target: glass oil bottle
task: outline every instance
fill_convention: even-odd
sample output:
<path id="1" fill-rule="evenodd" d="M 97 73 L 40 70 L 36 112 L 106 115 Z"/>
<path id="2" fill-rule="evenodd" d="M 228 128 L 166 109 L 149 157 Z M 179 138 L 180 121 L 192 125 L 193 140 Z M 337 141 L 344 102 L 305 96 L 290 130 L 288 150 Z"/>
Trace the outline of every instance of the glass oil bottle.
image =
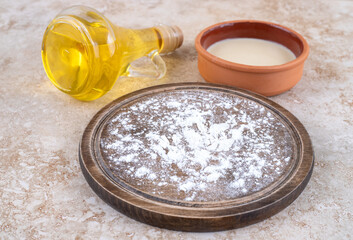
<path id="1" fill-rule="evenodd" d="M 58 89 L 77 99 L 84 101 L 90 101 L 100 97 L 109 91 L 120 76 L 147 76 L 157 78 L 163 77 L 166 71 L 166 65 L 158 53 L 167 53 L 173 51 L 182 45 L 183 37 L 181 30 L 175 26 L 171 26 L 161 25 L 150 28 L 137 30 L 133 29 L 129 29 L 114 25 L 101 14 L 93 9 L 82 6 L 75 6 L 61 12 L 48 26 L 44 35 L 42 45 L 42 58 L 45 70 L 49 78 Z M 156 71 L 152 74 L 141 69 L 133 69 L 131 62 L 145 56 L 149 57 L 155 67 Z"/>

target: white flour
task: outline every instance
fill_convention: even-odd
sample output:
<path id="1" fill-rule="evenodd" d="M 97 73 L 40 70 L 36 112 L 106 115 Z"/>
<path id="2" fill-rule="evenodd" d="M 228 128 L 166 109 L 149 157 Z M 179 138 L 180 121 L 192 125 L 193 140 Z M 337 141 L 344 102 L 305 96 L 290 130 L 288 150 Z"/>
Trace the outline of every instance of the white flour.
<path id="1" fill-rule="evenodd" d="M 273 113 L 256 102 L 229 94 L 218 92 L 208 92 L 200 90 L 185 90 L 168 93 L 161 93 L 151 97 L 147 97 L 120 109 L 104 128 L 101 141 L 101 148 L 103 157 L 107 165 L 115 176 L 140 189 L 154 195 L 174 200 L 193 201 L 216 201 L 237 198 L 261 190 L 270 185 L 281 176 L 288 168 L 293 157 L 292 137 L 284 125 L 277 119 Z"/>

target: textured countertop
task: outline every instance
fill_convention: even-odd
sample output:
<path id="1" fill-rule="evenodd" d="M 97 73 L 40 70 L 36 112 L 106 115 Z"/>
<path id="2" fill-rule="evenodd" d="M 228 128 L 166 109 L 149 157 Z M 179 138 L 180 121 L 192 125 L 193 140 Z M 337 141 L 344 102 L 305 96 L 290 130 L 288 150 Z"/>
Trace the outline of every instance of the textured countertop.
<path id="1" fill-rule="evenodd" d="M 148 81 L 144 79 L 120 79 L 113 90 L 103 97 L 93 102 L 80 102 L 58 91 L 48 79 L 42 66 L 40 51 L 43 33 L 50 20 L 62 9 L 71 5 L 72 1 L 50 1 L 46 0 L 14 1 L 2 0 L 0 6 L 0 117 L 0 239 L 236 239 L 353 239 L 353 233 L 353 43 L 353 1 L 278 1 L 274 0 L 262 1 L 171 1 L 146 0 L 126 1 L 78 1 L 74 3 L 88 5 L 102 12 L 113 22 L 121 26 L 132 28 L 150 27 L 158 23 L 177 25 L 183 30 L 185 38 L 183 46 L 174 53 L 164 57 L 168 70 L 166 77 L 159 81 Z M 199 31 L 213 23 L 234 19 L 254 19 L 272 21 L 289 27 L 301 33 L 308 41 L 311 51 L 305 66 L 303 78 L 292 90 L 271 99 L 291 111 L 305 126 L 311 137 L 316 155 L 316 162 L 312 177 L 307 187 L 295 202 L 276 215 L 260 223 L 236 230 L 213 233 L 185 233 L 156 228 L 135 221 L 112 209 L 91 190 L 81 172 L 77 156 L 79 140 L 87 123 L 98 110 L 114 99 L 128 92 L 145 87 L 168 82 L 203 81 L 197 70 L 197 55 L 194 46 L 194 39 Z"/>

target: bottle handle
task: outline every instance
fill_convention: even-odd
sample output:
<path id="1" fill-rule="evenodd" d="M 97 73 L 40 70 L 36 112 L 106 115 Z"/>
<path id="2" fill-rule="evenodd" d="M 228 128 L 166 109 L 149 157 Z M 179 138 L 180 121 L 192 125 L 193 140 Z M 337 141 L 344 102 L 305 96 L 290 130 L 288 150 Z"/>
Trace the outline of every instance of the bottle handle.
<path id="1" fill-rule="evenodd" d="M 125 76 L 130 77 L 145 77 L 158 79 L 162 78 L 165 75 L 166 71 L 166 65 L 164 61 L 159 54 L 158 51 L 155 50 L 146 55 L 145 57 L 149 58 L 149 59 L 152 64 L 144 64 L 138 63 L 136 67 L 134 64 L 135 62 L 139 62 L 143 57 L 133 62 L 128 65 L 127 70 Z M 145 65 L 150 65 L 149 68 Z M 141 65 L 143 66 L 138 66 Z"/>

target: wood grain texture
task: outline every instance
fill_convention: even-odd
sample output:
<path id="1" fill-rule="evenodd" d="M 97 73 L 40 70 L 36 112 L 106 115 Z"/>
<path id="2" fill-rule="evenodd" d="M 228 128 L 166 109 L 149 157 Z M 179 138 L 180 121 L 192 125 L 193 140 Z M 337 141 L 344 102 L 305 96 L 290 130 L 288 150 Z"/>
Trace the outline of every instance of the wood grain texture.
<path id="1" fill-rule="evenodd" d="M 263 220 L 281 211 L 298 197 L 308 183 L 313 169 L 314 157 L 310 138 L 303 125 L 289 112 L 277 104 L 264 97 L 245 90 L 212 84 L 192 83 L 183 83 L 181 84 L 170 84 L 144 89 L 124 96 L 107 105 L 96 114 L 86 128 L 82 137 L 79 150 L 79 159 L 83 174 L 91 187 L 102 199 L 119 211 L 128 216 L 139 221 L 155 226 L 175 230 L 205 232 L 226 230 L 246 226 Z M 97 158 L 97 137 L 104 121 L 120 107 L 126 103 L 151 94 L 179 90 L 183 89 L 196 89 L 208 91 L 219 91 L 233 94 L 253 100 L 274 112 L 292 131 L 298 152 L 295 163 L 286 176 L 279 181 L 274 188 L 263 190 L 241 198 L 215 202 L 182 202 L 160 199 L 124 185 L 112 179 L 106 172 Z"/>

